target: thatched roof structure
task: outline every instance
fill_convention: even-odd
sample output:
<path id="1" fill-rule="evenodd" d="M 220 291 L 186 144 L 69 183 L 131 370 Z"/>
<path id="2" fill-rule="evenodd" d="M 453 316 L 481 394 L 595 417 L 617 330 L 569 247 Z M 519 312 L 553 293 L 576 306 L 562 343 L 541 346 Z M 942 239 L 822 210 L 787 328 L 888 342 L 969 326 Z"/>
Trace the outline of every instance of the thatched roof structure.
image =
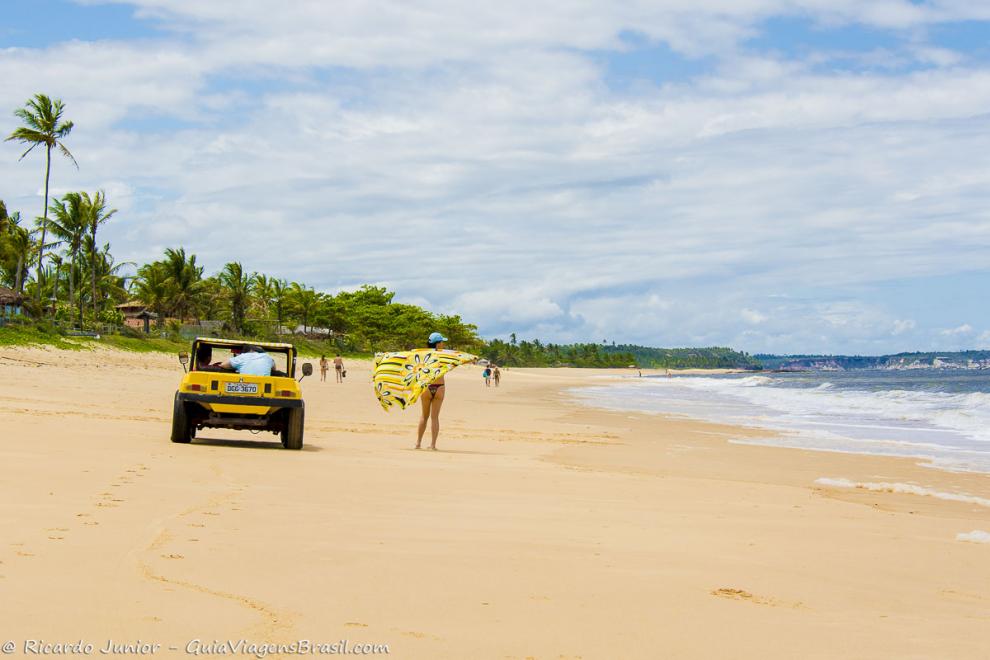
<path id="1" fill-rule="evenodd" d="M 20 306 L 23 302 L 23 296 L 20 294 L 9 288 L 4 287 L 0 287 L 0 306 L 9 305 Z"/>

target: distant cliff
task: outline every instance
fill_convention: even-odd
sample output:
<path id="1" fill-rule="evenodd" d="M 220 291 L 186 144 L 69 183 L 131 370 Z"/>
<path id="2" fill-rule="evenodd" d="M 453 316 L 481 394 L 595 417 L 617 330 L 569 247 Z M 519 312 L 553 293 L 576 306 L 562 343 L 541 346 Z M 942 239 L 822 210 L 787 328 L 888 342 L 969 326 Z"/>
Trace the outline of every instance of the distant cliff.
<path id="1" fill-rule="evenodd" d="M 862 369 L 901 370 L 926 369 L 990 369 L 990 351 L 981 350 L 953 352 L 915 352 L 878 356 L 804 355 L 781 355 L 759 354 L 753 356 L 765 369 L 776 370 L 839 370 Z"/>

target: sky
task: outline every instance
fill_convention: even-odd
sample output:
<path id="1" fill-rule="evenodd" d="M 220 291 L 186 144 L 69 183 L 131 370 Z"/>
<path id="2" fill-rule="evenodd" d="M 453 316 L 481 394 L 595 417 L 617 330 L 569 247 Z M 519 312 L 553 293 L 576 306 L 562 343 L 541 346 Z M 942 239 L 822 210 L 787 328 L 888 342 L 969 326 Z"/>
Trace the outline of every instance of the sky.
<path id="1" fill-rule="evenodd" d="M 5 137 L 19 124 L 12 112 L 38 91 L 63 100 L 75 127 L 66 142 L 80 165 L 54 160 L 52 192 L 104 190 L 118 212 L 103 233 L 118 260 L 144 262 L 182 245 L 213 273 L 235 259 L 249 269 L 335 292 L 369 283 L 395 290 L 397 300 L 464 317 L 486 336 L 631 343 L 659 346 L 729 346 L 750 352 L 879 354 L 899 351 L 990 348 L 990 2 L 959 0 L 635 0 L 607 3 L 505 0 L 499 3 L 285 0 L 1 0 L 0 10 L 0 131 Z M 0 142 L 0 199 L 28 218 L 41 214 L 44 158 Z"/>

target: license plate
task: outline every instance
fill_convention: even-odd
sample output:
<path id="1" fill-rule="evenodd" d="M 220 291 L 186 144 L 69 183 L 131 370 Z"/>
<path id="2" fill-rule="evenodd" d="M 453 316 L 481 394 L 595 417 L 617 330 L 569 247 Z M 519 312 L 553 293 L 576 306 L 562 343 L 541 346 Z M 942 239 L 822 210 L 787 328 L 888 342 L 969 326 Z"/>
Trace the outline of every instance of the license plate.
<path id="1" fill-rule="evenodd" d="M 254 383 L 225 383 L 225 392 L 229 394 L 258 394 L 258 384 Z"/>

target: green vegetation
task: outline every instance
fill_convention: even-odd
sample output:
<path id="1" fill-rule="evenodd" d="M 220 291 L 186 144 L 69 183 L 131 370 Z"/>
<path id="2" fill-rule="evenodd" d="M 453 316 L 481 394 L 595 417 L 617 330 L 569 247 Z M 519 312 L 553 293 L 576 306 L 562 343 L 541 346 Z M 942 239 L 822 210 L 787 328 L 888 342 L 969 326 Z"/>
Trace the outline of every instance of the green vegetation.
<path id="1" fill-rule="evenodd" d="M 0 347 L 21 346 L 49 346 L 60 349 L 71 350 L 79 350 L 83 348 L 81 344 L 63 336 L 55 327 L 42 323 L 36 324 L 24 323 L 26 324 L 6 325 L 0 328 Z"/>
<path id="2" fill-rule="evenodd" d="M 489 341 L 481 350 L 481 355 L 491 361 L 502 366 L 529 367 L 556 367 L 560 366 L 602 368 L 623 368 L 635 364 L 635 358 L 631 353 L 610 351 L 598 344 L 573 344 L 569 345 L 543 344 L 538 340 L 517 342 L 514 333 L 509 343 L 497 339 Z"/>
<path id="3" fill-rule="evenodd" d="M 611 345 L 603 348 L 608 352 L 633 356 L 633 361 L 639 366 L 653 368 L 662 368 L 679 369 L 690 368 L 713 369 L 747 369 L 758 370 L 763 367 L 756 358 L 744 352 L 740 352 L 724 347 L 692 348 L 655 348 L 632 345 Z"/>
<path id="4" fill-rule="evenodd" d="M 190 347 L 190 341 L 183 338 L 172 337 L 134 336 L 109 334 L 100 336 L 99 339 L 87 337 L 74 337 L 73 340 L 78 341 L 83 346 L 88 347 L 98 345 L 134 352 L 162 352 L 176 354 L 181 351 L 188 351 Z"/>

